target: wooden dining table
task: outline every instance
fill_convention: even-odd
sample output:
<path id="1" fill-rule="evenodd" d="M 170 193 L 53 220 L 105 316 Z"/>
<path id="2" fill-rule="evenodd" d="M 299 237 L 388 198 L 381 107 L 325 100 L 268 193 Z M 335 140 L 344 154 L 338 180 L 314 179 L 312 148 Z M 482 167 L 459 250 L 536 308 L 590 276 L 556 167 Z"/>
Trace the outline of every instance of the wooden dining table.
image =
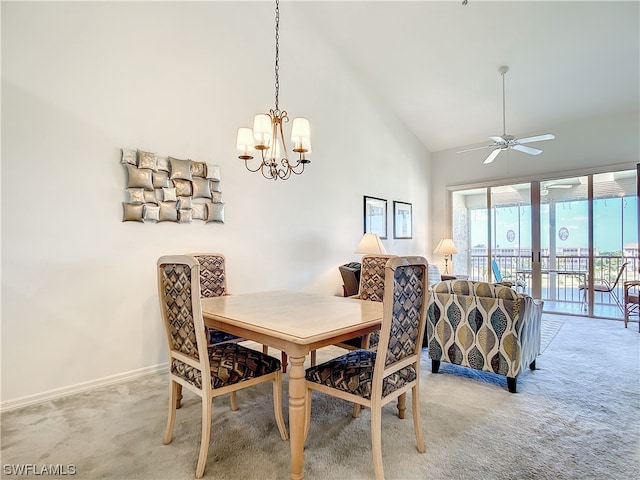
<path id="1" fill-rule="evenodd" d="M 203 318 L 206 326 L 233 334 L 286 352 L 289 360 L 289 382 L 288 387 L 290 446 L 291 457 L 290 476 L 292 480 L 304 479 L 303 463 L 305 410 L 305 358 L 311 351 L 352 338 L 370 333 L 380 328 L 383 314 L 382 302 L 365 301 L 357 299 L 292 291 L 270 291 L 256 293 L 238 294 L 202 299 Z"/>

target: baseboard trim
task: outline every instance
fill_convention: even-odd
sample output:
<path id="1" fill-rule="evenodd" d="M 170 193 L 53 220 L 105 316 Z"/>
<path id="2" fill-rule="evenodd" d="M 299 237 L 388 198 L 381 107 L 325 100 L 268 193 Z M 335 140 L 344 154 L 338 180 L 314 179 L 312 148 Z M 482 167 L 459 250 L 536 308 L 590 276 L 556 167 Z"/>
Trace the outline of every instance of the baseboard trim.
<path id="1" fill-rule="evenodd" d="M 103 387 L 152 374 L 163 373 L 168 371 L 168 362 L 106 377 L 48 391 L 32 395 L 26 396 L 0 403 L 0 413 L 28 406 L 53 400 L 59 398 Z"/>

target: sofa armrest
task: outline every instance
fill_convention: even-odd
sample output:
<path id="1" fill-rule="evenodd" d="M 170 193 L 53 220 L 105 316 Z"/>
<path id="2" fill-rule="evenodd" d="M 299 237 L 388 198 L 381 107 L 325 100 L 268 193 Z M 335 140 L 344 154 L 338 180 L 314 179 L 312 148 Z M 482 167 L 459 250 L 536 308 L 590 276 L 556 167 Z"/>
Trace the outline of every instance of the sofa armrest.
<path id="1" fill-rule="evenodd" d="M 522 327 L 520 334 L 521 353 L 519 371 L 521 371 L 526 368 L 534 362 L 540 353 L 541 341 L 541 323 L 543 307 L 544 304 L 542 300 L 536 300 L 528 296 L 524 296 L 525 304 L 525 308 Z"/>

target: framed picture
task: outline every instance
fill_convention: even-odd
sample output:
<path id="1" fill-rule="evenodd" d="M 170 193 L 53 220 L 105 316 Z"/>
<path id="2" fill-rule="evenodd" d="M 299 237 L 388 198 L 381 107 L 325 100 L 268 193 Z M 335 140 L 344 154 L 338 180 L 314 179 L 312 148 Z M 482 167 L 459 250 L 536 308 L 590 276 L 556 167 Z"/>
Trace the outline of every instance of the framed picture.
<path id="1" fill-rule="evenodd" d="M 364 233 L 375 233 L 382 239 L 387 239 L 387 200 L 374 197 L 364 196 Z"/>
<path id="2" fill-rule="evenodd" d="M 394 238 L 399 239 L 412 239 L 412 204 L 404 202 L 394 201 L 393 206 L 394 215 L 393 218 Z"/>

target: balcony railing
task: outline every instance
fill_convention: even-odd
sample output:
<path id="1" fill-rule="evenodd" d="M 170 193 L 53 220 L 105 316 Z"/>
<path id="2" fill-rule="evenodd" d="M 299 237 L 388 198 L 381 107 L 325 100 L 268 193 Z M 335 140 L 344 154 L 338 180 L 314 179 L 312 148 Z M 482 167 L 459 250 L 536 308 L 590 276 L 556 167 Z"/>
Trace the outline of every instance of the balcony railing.
<path id="1" fill-rule="evenodd" d="M 545 311 L 572 311 L 576 313 L 586 313 L 586 304 L 584 304 L 583 292 L 578 285 L 586 283 L 588 268 L 588 256 L 551 256 L 541 257 L 542 283 L 542 298 L 545 302 Z M 613 284 L 622 265 L 628 263 L 614 291 L 619 299 L 623 300 L 623 281 L 638 279 L 638 269 L 640 265 L 638 257 L 622 256 L 594 256 L 594 275 L 596 281 L 605 279 Z M 508 280 L 524 280 L 526 293 L 531 293 L 531 256 L 495 256 L 501 275 Z M 594 314 L 605 316 L 622 317 L 622 313 L 617 306 L 614 298 L 609 293 L 595 292 Z M 471 280 L 487 281 L 491 263 L 485 255 L 471 255 L 470 260 L 470 270 L 468 274 Z"/>

